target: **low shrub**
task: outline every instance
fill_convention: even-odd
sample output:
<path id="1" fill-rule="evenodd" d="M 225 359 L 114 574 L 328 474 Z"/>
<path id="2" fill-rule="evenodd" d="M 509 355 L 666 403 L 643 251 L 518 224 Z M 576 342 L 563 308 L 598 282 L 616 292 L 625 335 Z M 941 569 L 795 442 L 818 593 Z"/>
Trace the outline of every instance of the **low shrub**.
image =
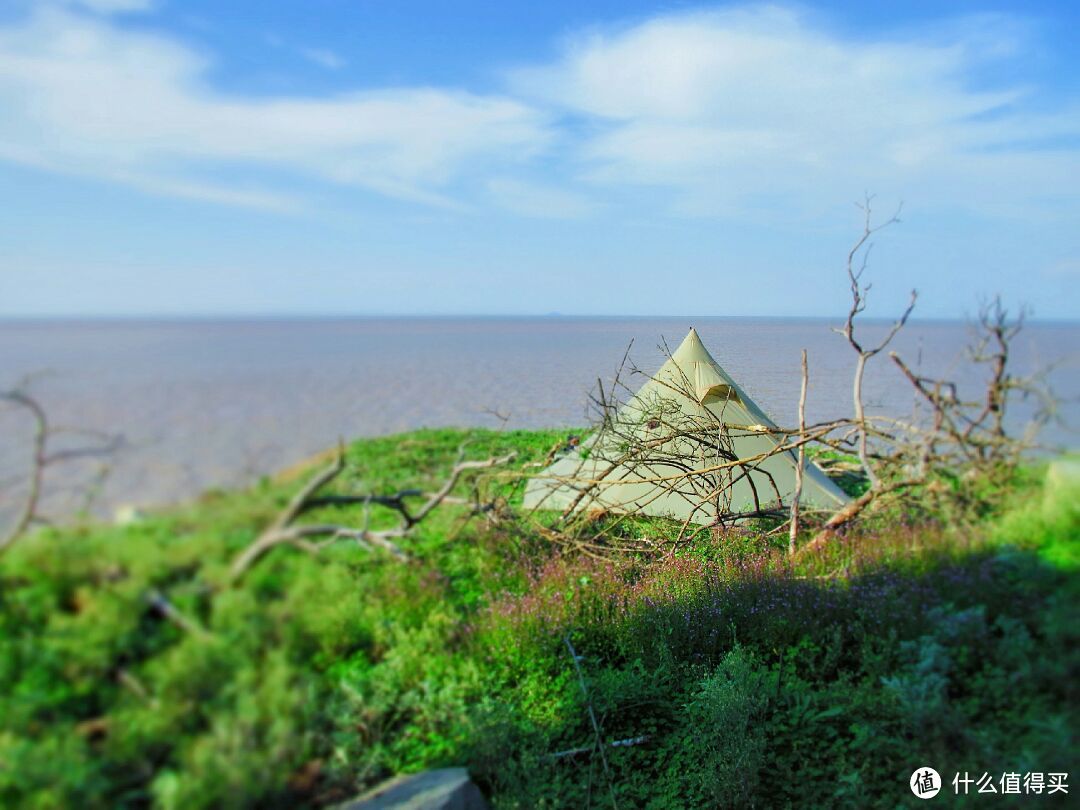
<path id="1" fill-rule="evenodd" d="M 623 554 L 612 561 L 560 550 L 526 522 L 498 524 L 448 508 L 407 540 L 418 561 L 407 565 L 347 544 L 315 558 L 281 547 L 259 562 L 236 588 L 224 584 L 229 562 L 287 500 L 296 483 L 266 481 L 248 492 L 221 494 L 125 528 L 100 526 L 44 531 L 23 540 L 0 561 L 0 805 L 15 807 L 290 807 L 331 805 L 393 773 L 465 763 L 497 807 L 577 807 L 614 802 L 623 807 L 894 806 L 905 799 L 911 769 L 929 762 L 940 771 L 1067 770 L 1075 758 L 1080 655 L 1076 568 L 1080 497 L 1042 489 L 1033 472 L 1007 482 L 997 511 L 948 522 L 932 503 L 906 514 L 881 513 L 819 554 L 793 561 L 760 532 L 725 538 L 702 534 L 666 556 Z M 465 436 L 456 431 L 424 431 L 350 445 L 348 488 L 377 492 L 431 486 L 445 474 Z M 469 449 L 479 456 L 515 448 L 523 464 L 543 458 L 559 434 L 475 432 Z M 196 630 L 184 630 L 150 605 L 152 594 L 162 593 Z M 675 536 L 677 529 L 653 519 L 624 527 L 637 535 Z M 512 503 L 521 493 L 513 479 L 493 477 L 482 485 Z M 600 758 L 590 708 L 606 747 Z M 583 689 L 566 640 L 578 653 Z"/>

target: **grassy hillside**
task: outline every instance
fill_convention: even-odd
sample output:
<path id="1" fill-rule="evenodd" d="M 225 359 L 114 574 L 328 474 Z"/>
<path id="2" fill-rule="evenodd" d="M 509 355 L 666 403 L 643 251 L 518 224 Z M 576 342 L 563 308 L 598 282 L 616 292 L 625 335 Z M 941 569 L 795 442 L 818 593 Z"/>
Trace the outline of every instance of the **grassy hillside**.
<path id="1" fill-rule="evenodd" d="M 1077 755 L 1079 493 L 1064 486 L 1045 493 L 1039 473 L 1020 476 L 995 510 L 971 525 L 923 512 L 917 521 L 884 513 L 825 552 L 790 563 L 781 551 L 787 539 L 758 532 L 701 538 L 679 552 L 607 559 L 554 546 L 533 523 L 469 516 L 464 506 L 444 506 L 401 543 L 413 557 L 408 563 L 343 542 L 316 558 L 282 546 L 258 562 L 235 588 L 225 582 L 230 562 L 274 516 L 302 482 L 303 472 L 240 492 L 216 493 L 132 525 L 49 530 L 24 539 L 0 560 L 0 807 L 291 807 L 335 802 L 392 773 L 465 763 L 498 807 L 895 806 L 911 798 L 906 781 L 917 766 L 930 764 L 950 780 L 953 772 L 1069 771 Z M 469 458 L 517 450 L 513 469 L 542 458 L 563 433 L 425 431 L 351 444 L 337 491 L 382 492 L 439 486 L 466 437 Z M 577 651 L 593 709 L 606 740 L 637 739 L 639 744 L 606 749 L 606 764 L 590 752 L 553 758 L 553 753 L 592 745 L 594 735 L 567 639 Z M 479 485 L 512 501 L 520 496 L 511 478 L 488 475 Z M 310 516 L 360 524 L 364 509 L 350 506 Z M 654 519 L 622 528 L 663 540 L 671 528 Z M 184 619 L 170 622 L 159 607 L 162 596 Z M 393 518 L 373 507 L 373 523 Z"/>

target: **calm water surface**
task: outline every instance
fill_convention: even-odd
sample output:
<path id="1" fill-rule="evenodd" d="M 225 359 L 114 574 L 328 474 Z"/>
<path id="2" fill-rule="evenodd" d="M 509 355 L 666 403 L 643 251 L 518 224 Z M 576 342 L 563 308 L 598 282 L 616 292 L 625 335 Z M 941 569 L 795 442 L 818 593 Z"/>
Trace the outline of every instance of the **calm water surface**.
<path id="1" fill-rule="evenodd" d="M 154 504 L 190 497 L 211 487 L 241 484 L 301 459 L 344 437 L 376 435 L 426 426 L 499 426 L 491 410 L 509 416 L 508 427 L 555 427 L 584 425 L 588 392 L 599 377 L 609 381 L 631 339 L 636 363 L 650 373 L 662 363 L 661 340 L 666 338 L 673 349 L 693 325 L 715 357 L 778 423 L 794 424 L 798 397 L 800 349 L 809 351 L 811 380 L 808 408 L 811 421 L 850 414 L 851 351 L 826 320 L 700 318 L 376 318 L 328 320 L 40 322 L 0 323 L 0 386 L 7 388 L 28 372 L 48 372 L 32 385 L 56 425 L 123 433 L 128 446 L 114 458 L 93 502 L 94 511 L 107 515 L 120 504 Z M 1080 324 L 1029 325 L 1015 347 L 1018 367 L 1031 368 L 1066 358 L 1053 377 L 1068 424 L 1080 425 Z M 968 330 L 960 323 L 915 322 L 904 331 L 894 347 L 927 374 L 951 373 L 973 384 L 962 358 Z M 0 518 L 9 517 L 30 450 L 31 426 L 24 413 L 0 411 Z M 61 518 L 77 510 L 101 462 L 89 459 L 55 469 L 48 483 L 48 510 Z M 867 400 L 878 412 L 911 413 L 912 394 L 885 356 L 877 358 L 867 379 Z M 1076 434 L 1059 425 L 1045 435 L 1054 443 L 1077 446 Z M 866 335 L 882 332 L 884 325 L 868 324 Z"/>

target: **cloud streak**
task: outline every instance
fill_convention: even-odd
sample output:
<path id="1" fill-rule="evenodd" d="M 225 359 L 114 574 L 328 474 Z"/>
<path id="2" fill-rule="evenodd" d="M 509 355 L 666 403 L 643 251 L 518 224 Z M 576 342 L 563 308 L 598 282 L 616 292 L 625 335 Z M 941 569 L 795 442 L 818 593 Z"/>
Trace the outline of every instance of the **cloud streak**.
<path id="1" fill-rule="evenodd" d="M 337 70 L 345 67 L 347 63 L 345 59 L 330 49 L 304 47 L 298 49 L 298 53 L 309 61 L 321 67 L 331 70 Z"/>
<path id="2" fill-rule="evenodd" d="M 548 63 L 509 71 L 502 92 L 481 94 L 453 87 L 394 87 L 337 94 L 258 98 L 223 93 L 208 80 L 213 58 L 171 37 L 130 30 L 112 20 L 47 3 L 26 19 L 0 28 L 0 159 L 131 185 L 153 192 L 274 210 L 294 210 L 305 205 L 296 185 L 316 195 L 320 186 L 354 188 L 423 205 L 463 210 L 490 205 L 530 217 L 585 217 L 610 202 L 631 199 L 640 207 L 677 215 L 798 215 L 876 188 L 920 205 L 960 206 L 985 216 L 1066 217 L 1077 213 L 1075 181 L 1080 174 L 1080 104 L 1065 98 L 1035 109 L 1032 87 L 980 82 L 984 68 L 1022 61 L 1034 46 L 1024 25 L 999 15 L 971 18 L 928 37 L 856 37 L 838 34 L 802 12 L 771 5 L 658 16 L 633 25 L 573 35 Z M 79 0 L 83 7 L 102 12 L 145 10 L 148 0 Z M 304 57 L 327 68 L 343 69 L 341 56 L 311 48 Z M 241 188 L 224 178 L 236 174 L 257 178 Z"/>
<path id="3" fill-rule="evenodd" d="M 255 167 L 268 173 L 265 183 L 296 178 L 370 189 L 380 194 L 437 205 L 454 203 L 445 194 L 470 165 L 512 165 L 540 150 L 549 138 L 543 114 L 511 99 L 440 88 L 393 88 L 320 97 L 241 98 L 217 92 L 204 80 L 211 60 L 169 38 L 119 29 L 108 22 L 46 6 L 24 23 L 0 31 L 0 156 L 60 172 L 134 180 L 141 187 L 171 194 L 184 187 L 184 195 L 243 204 L 245 199 L 265 199 L 276 191 L 247 196 L 212 178 L 225 167 Z"/>
<path id="4" fill-rule="evenodd" d="M 94 13 L 101 14 L 136 13 L 150 11 L 155 5 L 155 0 L 55 0 L 57 5 L 67 5 L 84 8 Z"/>
<path id="5" fill-rule="evenodd" d="M 847 198 L 867 185 L 905 195 L 962 203 L 964 197 L 1004 207 L 1006 197 L 1027 204 L 1054 192 L 1069 193 L 1079 167 L 1076 149 L 1038 149 L 1041 139 L 1080 136 L 1080 108 L 1074 106 L 1036 115 L 1024 106 L 1029 92 L 1018 85 L 976 90 L 975 82 L 986 65 L 1023 56 L 1027 45 L 1007 18 L 971 18 L 947 39 L 844 40 L 789 9 L 767 6 L 661 17 L 612 33 L 597 32 L 571 39 L 555 63 L 513 72 L 510 80 L 519 95 L 591 122 L 591 132 L 579 146 L 579 172 L 598 185 L 672 188 L 683 211 L 729 212 L 758 197 L 806 207 L 816 197 L 838 193 Z"/>

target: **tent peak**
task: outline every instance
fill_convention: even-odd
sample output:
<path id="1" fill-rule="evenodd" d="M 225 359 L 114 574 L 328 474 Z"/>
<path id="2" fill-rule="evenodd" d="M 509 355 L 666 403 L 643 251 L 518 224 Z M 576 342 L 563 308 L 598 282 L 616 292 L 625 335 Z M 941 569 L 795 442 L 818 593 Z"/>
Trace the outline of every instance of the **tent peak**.
<path id="1" fill-rule="evenodd" d="M 685 338 L 671 356 L 681 366 L 685 362 L 707 362 L 715 365 L 716 362 L 705 347 L 696 329 L 691 327 Z"/>
<path id="2" fill-rule="evenodd" d="M 694 327 L 691 327 L 676 351 L 677 354 L 681 349 L 697 346 L 703 346 L 700 336 Z"/>

